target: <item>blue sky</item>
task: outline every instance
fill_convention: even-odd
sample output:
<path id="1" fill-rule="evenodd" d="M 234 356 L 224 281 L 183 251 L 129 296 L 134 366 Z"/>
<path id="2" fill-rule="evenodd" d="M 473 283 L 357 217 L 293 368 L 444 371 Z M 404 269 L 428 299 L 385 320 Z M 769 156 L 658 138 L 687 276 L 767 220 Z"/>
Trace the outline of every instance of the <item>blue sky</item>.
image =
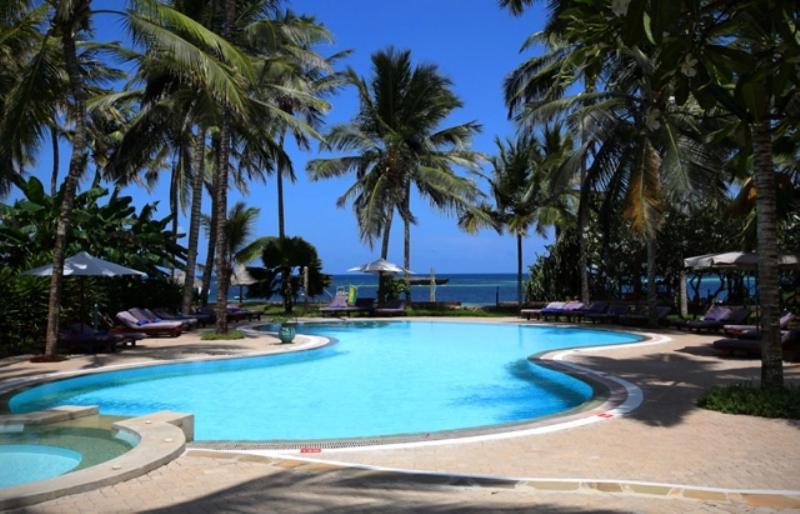
<path id="1" fill-rule="evenodd" d="M 542 27 L 545 16 L 543 1 L 522 16 L 515 17 L 500 9 L 495 0 L 405 0 L 399 3 L 376 0 L 294 0 L 286 6 L 298 13 L 313 15 L 334 33 L 336 42 L 318 49 L 323 55 L 346 49 L 354 50 L 341 66 L 352 66 L 362 77 L 370 74 L 370 54 L 391 45 L 412 51 L 414 62 L 435 63 L 453 81 L 455 90 L 465 105 L 452 116 L 451 123 L 459 123 L 475 119 L 483 125 L 483 132 L 474 141 L 474 149 L 494 153 L 494 138 L 514 135 L 514 127 L 507 119 L 501 91 L 502 80 L 524 57 L 517 52 L 525 38 Z M 287 234 L 300 236 L 316 245 L 327 273 L 341 273 L 351 266 L 376 258 L 379 250 L 370 248 L 359 240 L 355 218 L 350 207 L 336 208 L 335 199 L 352 183 L 350 177 L 311 183 L 304 172 L 307 160 L 320 156 L 316 147 L 309 152 L 300 151 L 290 145 L 289 149 L 299 180 L 285 187 Z M 511 235 L 499 236 L 490 230 L 471 236 L 457 229 L 455 219 L 431 209 L 423 199 L 414 197 L 411 205 L 419 220 L 411 232 L 411 268 L 422 274 L 434 267 L 438 272 L 514 272 L 516 267 L 515 244 Z M 255 232 L 257 236 L 277 234 L 276 196 L 274 179 L 265 183 L 251 183 L 248 197 L 232 189 L 228 205 L 238 200 L 262 209 Z M 348 121 L 357 110 L 357 97 L 349 87 L 330 100 L 334 107 L 327 118 L 328 124 Z M 136 186 L 126 188 L 138 204 L 159 201 L 161 214 L 167 215 L 168 173 L 152 192 Z M 105 15 L 97 18 L 95 25 L 97 40 L 126 40 L 125 31 L 119 19 Z M 52 158 L 45 144 L 32 173 L 48 184 Z M 535 254 L 543 252 L 546 240 L 532 235 L 524 244 L 525 266 L 533 261 Z M 402 224 L 396 223 L 393 231 L 389 259 L 402 263 Z M 94 0 L 94 8 L 122 7 L 124 3 L 111 0 Z M 69 149 L 62 149 L 62 176 L 66 169 Z M 183 216 L 179 222 L 182 229 L 188 228 L 188 220 Z M 209 210 L 210 202 L 206 196 L 203 210 Z M 205 252 L 204 240 L 201 244 L 201 258 Z"/>

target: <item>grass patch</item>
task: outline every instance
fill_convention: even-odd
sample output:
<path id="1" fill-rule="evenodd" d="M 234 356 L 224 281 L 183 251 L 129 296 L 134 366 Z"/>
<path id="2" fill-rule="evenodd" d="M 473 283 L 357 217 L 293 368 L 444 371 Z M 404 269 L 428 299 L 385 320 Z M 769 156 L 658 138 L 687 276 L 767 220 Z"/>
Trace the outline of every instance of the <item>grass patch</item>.
<path id="1" fill-rule="evenodd" d="M 715 386 L 698 401 L 698 406 L 711 410 L 732 414 L 741 414 L 772 418 L 800 419 L 800 387 L 790 387 L 780 390 L 766 390 L 751 384 L 739 384 L 728 386 Z"/>
<path id="2" fill-rule="evenodd" d="M 233 340 L 243 339 L 246 337 L 244 333 L 238 330 L 229 330 L 228 332 L 221 334 L 212 331 L 202 334 L 201 340 L 206 341 Z"/>

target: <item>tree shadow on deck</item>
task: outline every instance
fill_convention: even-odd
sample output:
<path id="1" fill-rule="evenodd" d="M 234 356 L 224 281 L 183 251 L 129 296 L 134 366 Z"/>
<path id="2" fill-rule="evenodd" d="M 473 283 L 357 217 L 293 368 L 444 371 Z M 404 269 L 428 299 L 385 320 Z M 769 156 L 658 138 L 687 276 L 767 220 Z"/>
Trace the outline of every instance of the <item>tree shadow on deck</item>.
<path id="1" fill-rule="evenodd" d="M 623 511 L 600 508 L 590 510 L 566 507 L 540 500 L 546 493 L 513 491 L 513 482 L 497 481 L 482 483 L 470 480 L 428 475 L 405 475 L 343 468 L 309 473 L 301 469 L 285 470 L 249 481 L 230 488 L 167 507 L 145 511 L 160 514 L 221 511 L 243 513 L 270 512 L 291 513 L 295 512 L 337 514 L 357 512 L 404 513 L 428 512 L 433 513 L 474 513 L 493 512 L 507 514 L 536 512 L 544 514 L 586 513 L 619 514 Z M 603 498 L 598 494 L 596 504 L 602 504 Z"/>
<path id="2" fill-rule="evenodd" d="M 761 363 L 759 359 L 748 359 L 720 356 L 707 344 L 690 344 L 672 351 L 648 353 L 637 357 L 619 357 L 595 355 L 582 355 L 576 362 L 627 380 L 641 388 L 644 394 L 643 404 L 625 417 L 644 423 L 649 426 L 664 427 L 678 425 L 693 411 L 700 408 L 697 403 L 701 396 L 713 386 L 752 382 L 757 383 L 760 378 Z M 789 380 L 800 380 L 800 375 L 790 372 Z"/>

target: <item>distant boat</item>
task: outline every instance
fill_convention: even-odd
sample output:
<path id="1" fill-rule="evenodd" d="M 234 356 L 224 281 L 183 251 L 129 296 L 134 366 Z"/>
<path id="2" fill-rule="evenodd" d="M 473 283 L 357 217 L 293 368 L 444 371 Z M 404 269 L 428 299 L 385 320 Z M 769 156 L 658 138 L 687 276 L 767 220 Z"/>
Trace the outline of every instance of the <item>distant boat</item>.
<path id="1" fill-rule="evenodd" d="M 430 285 L 431 281 L 430 277 L 409 277 L 409 285 Z M 450 278 L 435 278 L 435 284 L 440 285 L 447 284 Z"/>

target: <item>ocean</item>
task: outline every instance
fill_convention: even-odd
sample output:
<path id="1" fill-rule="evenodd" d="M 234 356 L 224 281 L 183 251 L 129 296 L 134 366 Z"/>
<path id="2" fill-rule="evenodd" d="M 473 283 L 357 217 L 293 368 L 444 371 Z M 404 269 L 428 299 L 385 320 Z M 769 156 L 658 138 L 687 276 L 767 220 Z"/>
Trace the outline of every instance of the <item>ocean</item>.
<path id="1" fill-rule="evenodd" d="M 464 305 L 494 305 L 498 299 L 502 302 L 516 302 L 516 273 L 466 274 L 440 273 L 435 276 L 439 279 L 448 279 L 447 284 L 436 286 L 436 301 L 441 302 L 460 302 Z M 326 294 L 311 300 L 314 301 L 329 301 L 339 287 L 356 286 L 360 297 L 377 297 L 377 276 L 364 274 L 342 274 L 332 276 L 331 284 L 326 288 Z M 701 282 L 700 293 L 703 298 L 719 287 L 719 279 L 714 276 L 704 276 Z M 412 301 L 427 302 L 430 297 L 430 285 L 411 286 Z M 239 287 L 230 287 L 229 297 L 232 302 L 238 300 Z M 215 284 L 212 283 L 210 299 L 215 297 Z M 718 299 L 723 300 L 725 296 L 724 290 Z M 523 283 L 527 279 L 527 275 L 523 275 Z M 417 278 L 428 278 L 416 274 Z M 278 300 L 277 296 L 271 300 Z"/>
<path id="2" fill-rule="evenodd" d="M 499 294 L 499 302 L 507 302 L 516 301 L 516 274 L 503 273 L 483 274 L 451 274 L 444 273 L 436 275 L 437 279 L 448 279 L 447 284 L 436 286 L 436 301 L 441 302 L 460 302 L 465 305 L 494 305 Z M 311 300 L 318 301 L 327 301 L 333 296 L 339 287 L 348 288 L 352 286 L 358 287 L 358 297 L 377 297 L 377 275 L 355 274 L 345 275 L 332 275 L 332 281 L 326 289 L 326 293 Z M 412 301 L 429 301 L 431 287 L 427 284 L 419 286 L 411 286 Z M 229 291 L 229 299 L 238 301 L 239 287 L 231 287 Z M 215 282 L 212 282 L 210 298 L 214 298 L 216 293 Z M 416 276 L 415 277 L 428 279 L 429 276 Z M 523 275 L 523 282 L 527 279 L 527 275 Z"/>

